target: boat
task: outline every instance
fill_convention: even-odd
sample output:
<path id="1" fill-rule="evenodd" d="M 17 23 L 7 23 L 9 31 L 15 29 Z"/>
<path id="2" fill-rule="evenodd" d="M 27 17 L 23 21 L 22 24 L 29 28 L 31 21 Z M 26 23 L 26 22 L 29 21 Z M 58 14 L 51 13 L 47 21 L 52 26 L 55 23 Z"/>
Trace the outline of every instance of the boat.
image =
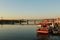
<path id="1" fill-rule="evenodd" d="M 37 33 L 42 34 L 48 34 L 49 30 L 48 32 L 47 24 L 41 24 L 39 25 L 38 23 L 37 27 L 38 25 L 37 31 L 36 29 Z"/>
<path id="2" fill-rule="evenodd" d="M 48 29 L 44 28 L 37 28 L 37 33 L 42 34 L 48 34 Z"/>

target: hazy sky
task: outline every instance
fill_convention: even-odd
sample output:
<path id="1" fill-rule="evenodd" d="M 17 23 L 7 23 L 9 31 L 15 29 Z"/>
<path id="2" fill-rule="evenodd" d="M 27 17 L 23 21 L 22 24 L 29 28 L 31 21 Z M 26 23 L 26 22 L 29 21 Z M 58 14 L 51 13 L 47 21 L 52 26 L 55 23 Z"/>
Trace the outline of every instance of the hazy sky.
<path id="1" fill-rule="evenodd" d="M 0 18 L 1 16 L 5 18 L 6 17 L 11 17 L 14 18 L 12 17 L 16 18 L 14 17 L 19 18 L 38 18 L 49 17 L 53 17 L 60 16 L 60 0 L 0 0 Z"/>

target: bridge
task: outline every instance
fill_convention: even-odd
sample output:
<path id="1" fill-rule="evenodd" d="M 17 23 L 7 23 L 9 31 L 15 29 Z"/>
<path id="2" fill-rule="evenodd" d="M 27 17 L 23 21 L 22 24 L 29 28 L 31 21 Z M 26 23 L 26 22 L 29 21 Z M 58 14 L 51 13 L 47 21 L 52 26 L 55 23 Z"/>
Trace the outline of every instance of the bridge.
<path id="1" fill-rule="evenodd" d="M 5 19 L 1 19 L 0 22 L 0 24 L 14 24 L 25 25 L 35 25 L 40 22 L 42 23 L 44 20 L 49 20 L 51 23 L 52 21 L 53 20 L 55 21 L 57 19 L 16 19 L 13 20 L 9 19 L 11 20 Z"/>

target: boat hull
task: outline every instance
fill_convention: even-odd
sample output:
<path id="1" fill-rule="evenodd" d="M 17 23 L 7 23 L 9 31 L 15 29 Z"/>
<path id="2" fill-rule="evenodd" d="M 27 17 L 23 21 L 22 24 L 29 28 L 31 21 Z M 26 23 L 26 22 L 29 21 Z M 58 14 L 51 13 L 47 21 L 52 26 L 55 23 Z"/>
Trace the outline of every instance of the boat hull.
<path id="1" fill-rule="evenodd" d="M 43 29 L 45 28 L 42 29 L 38 28 L 37 31 L 38 34 L 48 34 L 48 29 Z"/>

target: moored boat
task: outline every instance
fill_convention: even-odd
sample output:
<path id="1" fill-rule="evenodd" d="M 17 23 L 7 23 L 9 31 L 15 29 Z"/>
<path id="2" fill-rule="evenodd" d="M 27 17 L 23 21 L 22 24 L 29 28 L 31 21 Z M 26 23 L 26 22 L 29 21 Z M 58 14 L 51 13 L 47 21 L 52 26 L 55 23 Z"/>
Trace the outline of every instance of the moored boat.
<path id="1" fill-rule="evenodd" d="M 41 28 L 37 28 L 37 33 L 44 34 L 48 34 L 48 29 L 44 28 L 39 29 Z"/>
<path id="2" fill-rule="evenodd" d="M 49 30 L 48 32 L 47 24 L 43 23 L 45 24 L 40 24 L 42 23 L 38 24 L 37 33 L 42 34 L 48 34 Z"/>

